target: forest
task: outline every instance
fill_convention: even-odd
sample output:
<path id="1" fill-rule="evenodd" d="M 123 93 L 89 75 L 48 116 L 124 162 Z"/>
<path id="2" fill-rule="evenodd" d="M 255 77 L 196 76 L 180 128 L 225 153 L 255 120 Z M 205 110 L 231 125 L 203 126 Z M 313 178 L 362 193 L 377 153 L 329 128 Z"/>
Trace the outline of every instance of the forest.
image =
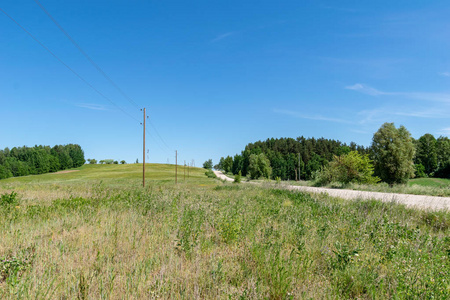
<path id="1" fill-rule="evenodd" d="M 264 141 L 258 141 L 253 143 L 249 143 L 241 153 L 234 156 L 222 157 L 219 162 L 214 168 L 229 173 L 238 174 L 240 171 L 242 176 L 247 176 L 249 172 L 250 158 L 252 154 L 259 155 L 263 154 L 268 160 L 272 169 L 271 177 L 283 180 L 294 180 L 298 179 L 307 180 L 313 179 L 316 174 L 333 160 L 333 158 L 356 150 L 360 155 L 366 155 L 373 160 L 375 155 L 373 145 L 369 147 L 365 147 L 352 142 L 349 144 L 343 143 L 337 140 L 321 138 L 306 138 L 301 136 L 295 139 L 293 138 L 271 138 Z M 433 135 L 426 133 L 418 139 L 411 139 L 415 149 L 415 154 L 413 159 L 415 171 L 415 177 L 431 177 L 450 178 L 450 141 L 448 137 L 441 136 L 436 139 Z"/>
<path id="2" fill-rule="evenodd" d="M 0 150 L 0 179 L 12 177 L 31 175 L 42 174 L 80 167 L 85 163 L 84 152 L 80 146 L 76 144 L 70 144 L 66 145 L 56 145 L 53 147 L 40 145 L 32 147 L 22 146 L 24 147 L 15 147 L 11 149 L 7 148 Z"/>

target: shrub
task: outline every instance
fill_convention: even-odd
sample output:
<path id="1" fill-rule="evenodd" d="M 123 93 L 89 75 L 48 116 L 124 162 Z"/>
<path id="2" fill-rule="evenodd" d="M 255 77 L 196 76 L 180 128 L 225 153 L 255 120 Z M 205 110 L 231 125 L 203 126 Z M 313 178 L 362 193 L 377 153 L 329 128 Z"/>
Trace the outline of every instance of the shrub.
<path id="1" fill-rule="evenodd" d="M 205 175 L 209 178 L 217 178 L 217 177 L 213 171 L 211 170 L 207 170 L 205 173 Z"/>
<path id="2" fill-rule="evenodd" d="M 241 178 L 242 174 L 241 176 L 241 171 L 239 171 L 238 174 L 235 175 L 235 179 L 234 181 L 235 183 L 239 183 L 241 182 Z"/>
<path id="3" fill-rule="evenodd" d="M 374 170 L 372 162 L 367 155 L 361 155 L 356 151 L 352 151 L 347 154 L 344 154 L 340 156 L 334 156 L 333 160 L 316 175 L 316 185 L 323 185 L 332 182 L 338 182 L 344 184 L 352 183 L 367 184 L 372 184 L 377 182 L 381 179 L 373 176 Z"/>

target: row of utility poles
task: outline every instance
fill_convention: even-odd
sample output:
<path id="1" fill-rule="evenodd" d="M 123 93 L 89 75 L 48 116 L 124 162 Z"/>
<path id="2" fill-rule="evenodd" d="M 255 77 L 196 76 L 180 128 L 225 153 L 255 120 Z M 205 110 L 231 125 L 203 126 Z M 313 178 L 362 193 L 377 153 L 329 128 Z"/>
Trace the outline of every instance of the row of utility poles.
<path id="1" fill-rule="evenodd" d="M 145 162 L 146 152 L 145 154 L 146 147 L 146 143 L 145 138 L 146 134 L 146 120 L 149 116 L 146 116 L 146 108 L 142 108 L 143 114 L 143 124 L 142 122 L 143 128 L 143 177 L 142 175 L 143 180 L 142 185 L 143 183 L 143 187 L 145 187 Z M 176 149 L 175 151 L 175 182 L 177 185 L 178 179 L 178 162 L 177 164 L 178 154 Z M 184 161 L 184 180 L 186 180 L 186 165 L 186 161 Z M 189 163 L 187 166 L 188 166 L 187 170 L 188 178 L 190 177 L 190 172 Z M 194 164 L 194 160 L 192 160 L 192 164 Z"/>

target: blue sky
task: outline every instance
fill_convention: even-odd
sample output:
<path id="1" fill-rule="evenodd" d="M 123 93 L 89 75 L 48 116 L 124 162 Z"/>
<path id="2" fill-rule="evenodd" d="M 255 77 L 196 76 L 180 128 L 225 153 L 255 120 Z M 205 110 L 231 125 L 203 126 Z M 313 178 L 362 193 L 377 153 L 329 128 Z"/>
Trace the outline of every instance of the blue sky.
<path id="1" fill-rule="evenodd" d="M 179 161 L 195 162 L 198 167 L 209 157 L 216 163 L 220 157 L 239 153 L 247 143 L 272 137 L 322 137 L 369 146 L 374 132 L 385 122 L 403 125 L 417 138 L 426 133 L 449 136 L 450 130 L 450 5 L 448 1 L 146 1 L 63 1 L 43 0 L 39 1 L 83 49 L 138 106 L 132 104 L 96 70 L 33 0 L 3 1 L 0 7 L 88 82 L 115 104 L 110 103 L 78 78 L 0 11 L 0 148 L 40 144 L 48 145 L 78 143 L 85 151 L 86 158 L 125 160 L 129 162 L 142 161 L 142 114 L 138 107 L 146 107 L 153 126 L 148 125 L 147 147 L 150 162 L 174 163 L 174 149 L 179 151 Z"/>

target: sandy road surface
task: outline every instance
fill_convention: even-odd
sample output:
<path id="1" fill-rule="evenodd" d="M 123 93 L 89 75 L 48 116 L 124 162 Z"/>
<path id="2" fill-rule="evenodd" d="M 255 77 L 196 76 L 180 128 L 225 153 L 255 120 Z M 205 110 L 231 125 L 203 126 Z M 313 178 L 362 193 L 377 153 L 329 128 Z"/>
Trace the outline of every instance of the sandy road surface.
<path id="1" fill-rule="evenodd" d="M 302 191 L 314 193 L 324 193 L 330 196 L 335 197 L 352 200 L 359 199 L 374 199 L 386 202 L 395 202 L 422 209 L 430 209 L 435 210 L 450 209 L 450 197 L 442 197 L 419 195 L 388 193 L 374 192 L 360 191 L 341 189 L 336 189 L 312 187 L 286 185 L 282 185 L 285 189 Z M 222 172 L 214 171 L 217 177 L 223 180 L 230 181 L 234 181 L 234 180 L 224 175 Z"/>

